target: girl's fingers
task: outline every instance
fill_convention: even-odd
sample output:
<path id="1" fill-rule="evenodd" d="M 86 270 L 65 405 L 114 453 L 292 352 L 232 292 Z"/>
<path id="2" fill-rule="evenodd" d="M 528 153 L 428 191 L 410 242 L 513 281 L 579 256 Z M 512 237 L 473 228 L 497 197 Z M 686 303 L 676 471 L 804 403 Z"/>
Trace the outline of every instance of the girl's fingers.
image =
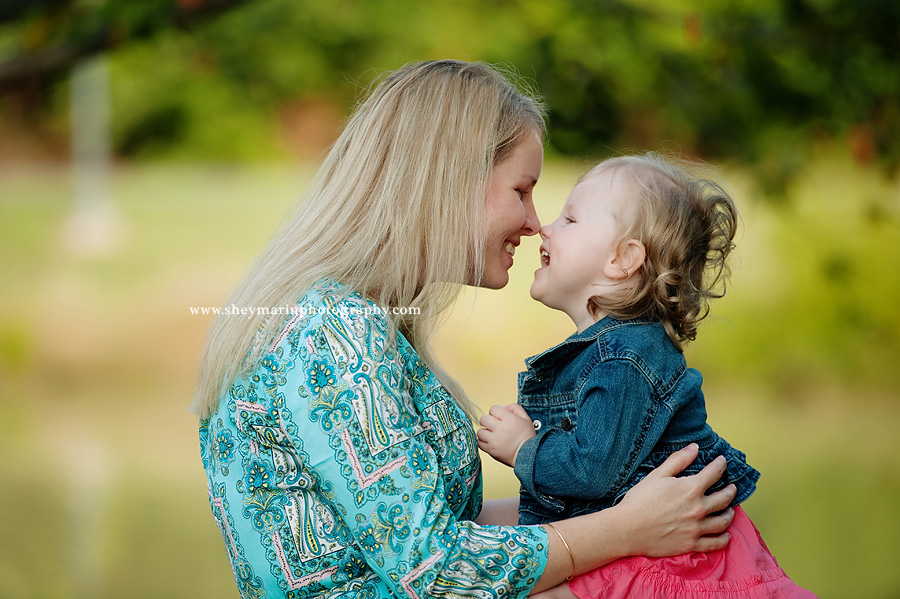
<path id="1" fill-rule="evenodd" d="M 488 414 L 481 417 L 479 421 L 480 426 L 484 428 L 489 430 L 493 430 L 499 424 L 500 420 L 492 415 Z"/>
<path id="2" fill-rule="evenodd" d="M 511 404 L 505 407 L 512 414 L 529 420 L 531 419 L 527 412 L 521 405 L 517 404 Z"/>
<path id="3" fill-rule="evenodd" d="M 489 409 L 489 415 L 498 419 L 502 420 L 510 415 L 510 410 L 506 406 L 494 405 Z"/>

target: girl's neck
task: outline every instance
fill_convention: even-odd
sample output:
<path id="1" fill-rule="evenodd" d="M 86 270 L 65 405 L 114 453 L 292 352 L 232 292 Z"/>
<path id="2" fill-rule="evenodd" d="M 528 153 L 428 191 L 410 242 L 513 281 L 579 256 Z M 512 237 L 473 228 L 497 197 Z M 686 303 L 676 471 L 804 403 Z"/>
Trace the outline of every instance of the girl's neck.
<path id="1" fill-rule="evenodd" d="M 582 313 L 576 314 L 569 314 L 569 315 L 576 327 L 577 333 L 581 333 L 588 328 L 597 322 L 598 322 L 607 315 L 605 312 L 598 312 L 594 315 L 585 308 Z"/>

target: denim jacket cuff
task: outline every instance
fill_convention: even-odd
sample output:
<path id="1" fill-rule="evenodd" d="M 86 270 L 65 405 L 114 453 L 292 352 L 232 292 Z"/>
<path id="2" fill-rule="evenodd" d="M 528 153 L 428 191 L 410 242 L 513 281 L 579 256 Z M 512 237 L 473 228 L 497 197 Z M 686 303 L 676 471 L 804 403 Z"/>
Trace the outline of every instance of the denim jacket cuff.
<path id="1" fill-rule="evenodd" d="M 564 503 L 558 499 L 541 493 L 536 489 L 534 476 L 537 453 L 545 438 L 554 431 L 548 430 L 535 436 L 524 443 L 519 449 L 513 469 L 523 488 L 527 493 L 547 509 L 558 511 L 563 509 Z"/>

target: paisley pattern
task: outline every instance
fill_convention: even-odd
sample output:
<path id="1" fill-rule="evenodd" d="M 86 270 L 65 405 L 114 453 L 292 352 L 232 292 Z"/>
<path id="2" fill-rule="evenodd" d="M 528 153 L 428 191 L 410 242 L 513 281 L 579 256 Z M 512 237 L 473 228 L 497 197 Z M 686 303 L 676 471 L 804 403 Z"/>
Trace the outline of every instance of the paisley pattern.
<path id="1" fill-rule="evenodd" d="M 223 538 L 241 597 L 414 598 L 436 597 L 525 598 L 546 566 L 547 538 L 542 528 L 481 526 L 472 522 L 481 509 L 481 473 L 475 434 L 470 422 L 402 335 L 391 331 L 385 318 L 373 313 L 372 304 L 335 282 L 321 282 L 300 301 L 301 313 L 289 318 L 267 354 L 247 375 L 234 381 L 214 415 L 200 424 L 201 457 L 208 477 L 211 508 Z"/>

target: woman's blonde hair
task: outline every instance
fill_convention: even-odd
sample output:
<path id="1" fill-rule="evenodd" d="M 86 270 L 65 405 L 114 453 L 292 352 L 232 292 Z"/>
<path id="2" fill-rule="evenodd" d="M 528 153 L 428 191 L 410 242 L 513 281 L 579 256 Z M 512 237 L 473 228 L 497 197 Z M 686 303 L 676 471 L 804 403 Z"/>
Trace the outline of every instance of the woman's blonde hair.
<path id="1" fill-rule="evenodd" d="M 676 348 L 683 349 L 683 344 L 696 338 L 698 324 L 709 314 L 708 300 L 724 296 L 730 270 L 726 260 L 733 248 L 738 222 L 738 213 L 732 198 L 719 184 L 709 178 L 710 168 L 700 163 L 678 160 L 652 152 L 641 155 L 610 158 L 594 167 L 584 178 L 612 169 L 632 183 L 624 188 L 636 190 L 636 218 L 624 228 L 620 242 L 635 238 L 644 244 L 646 251 L 644 263 L 636 274 L 638 283 L 621 294 L 590 297 L 587 308 L 595 315 L 602 311 L 622 320 L 646 315 L 660 320 Z"/>
<path id="2" fill-rule="evenodd" d="M 510 77 L 485 64 L 443 60 L 410 64 L 387 76 L 357 108 L 328 154 L 299 207 L 249 271 L 227 304 L 242 306 L 282 306 L 294 303 L 321 278 L 335 279 L 382 306 L 418 308 L 417 315 L 388 315 L 390 325 L 401 331 L 465 411 L 473 417 L 476 409 L 457 383 L 439 366 L 429 348 L 429 340 L 439 318 L 456 300 L 462 284 L 480 284 L 484 263 L 484 200 L 491 171 L 529 131 L 545 137 L 544 110 L 535 96 L 512 84 Z M 219 314 L 212 325 L 201 360 L 198 388 L 192 410 L 202 418 L 210 417 L 226 387 L 260 360 L 284 318 L 257 314 L 250 319 Z"/>

